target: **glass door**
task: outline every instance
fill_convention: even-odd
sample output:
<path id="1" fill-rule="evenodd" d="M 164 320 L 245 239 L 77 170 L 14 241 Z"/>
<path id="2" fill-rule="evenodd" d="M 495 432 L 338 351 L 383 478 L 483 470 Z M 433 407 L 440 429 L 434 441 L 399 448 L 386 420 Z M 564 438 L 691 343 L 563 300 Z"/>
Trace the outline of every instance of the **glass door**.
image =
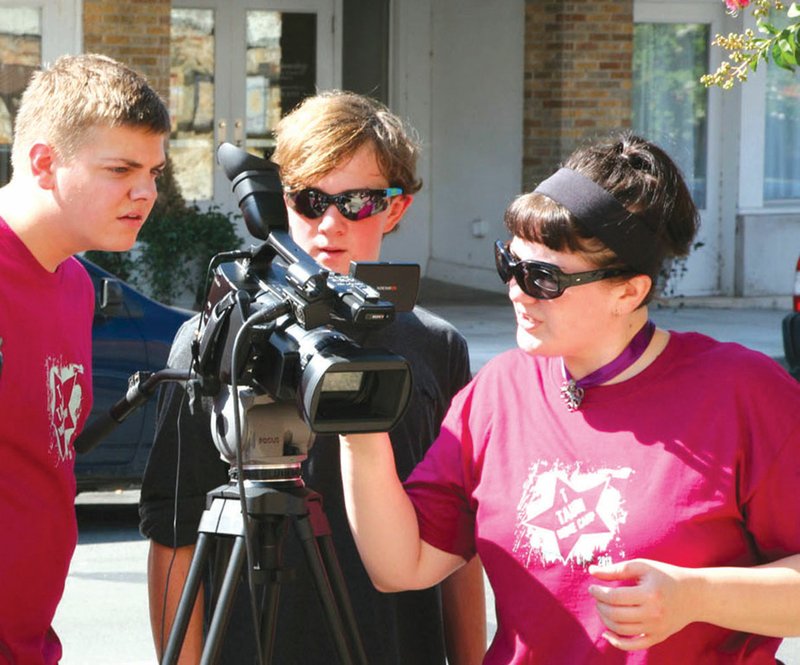
<path id="1" fill-rule="evenodd" d="M 77 52 L 79 44 L 76 16 L 80 15 L 80 0 L 59 0 L 45 3 L 29 0 L 0 0 L 0 186 L 6 184 L 11 176 L 10 153 L 13 135 L 13 125 L 21 95 L 33 71 L 45 60 L 51 60 L 63 53 Z"/>
<path id="2" fill-rule="evenodd" d="M 334 87 L 340 79 L 339 58 L 335 47 L 334 30 L 335 0 L 296 0 L 289 2 L 269 2 L 255 8 L 245 0 L 179 0 L 173 2 L 171 30 L 170 106 L 173 127 L 170 142 L 170 153 L 184 198 L 203 204 L 213 204 L 226 211 L 236 211 L 228 180 L 216 162 L 215 151 L 219 143 L 227 141 L 260 156 L 269 156 L 274 148 L 273 130 L 279 119 L 305 97 L 321 89 Z"/>
<path id="3" fill-rule="evenodd" d="M 718 23 L 723 3 L 637 2 L 635 6 L 634 51 L 633 130 L 662 146 L 680 166 L 701 215 L 702 223 L 697 245 L 686 262 L 674 266 L 666 295 L 710 295 L 720 291 L 720 168 L 719 99 L 699 83 L 699 77 L 715 68 L 710 67 L 711 38 L 720 30 Z"/>
<path id="4" fill-rule="evenodd" d="M 41 9 L 29 6 L 0 6 L 0 186 L 7 183 L 11 176 L 11 166 L 10 155 L 13 136 L 13 123 L 22 93 L 32 73 L 41 62 Z"/>

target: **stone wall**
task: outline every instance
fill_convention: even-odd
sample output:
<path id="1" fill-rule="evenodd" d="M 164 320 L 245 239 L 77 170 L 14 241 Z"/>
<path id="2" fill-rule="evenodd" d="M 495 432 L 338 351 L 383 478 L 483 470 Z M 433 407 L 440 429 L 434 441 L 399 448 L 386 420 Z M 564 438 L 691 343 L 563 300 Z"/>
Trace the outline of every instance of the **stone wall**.
<path id="1" fill-rule="evenodd" d="M 548 175 L 576 147 L 586 140 L 630 126 L 632 102 L 633 0 L 526 0 L 524 110 L 523 187 L 527 191 Z"/>

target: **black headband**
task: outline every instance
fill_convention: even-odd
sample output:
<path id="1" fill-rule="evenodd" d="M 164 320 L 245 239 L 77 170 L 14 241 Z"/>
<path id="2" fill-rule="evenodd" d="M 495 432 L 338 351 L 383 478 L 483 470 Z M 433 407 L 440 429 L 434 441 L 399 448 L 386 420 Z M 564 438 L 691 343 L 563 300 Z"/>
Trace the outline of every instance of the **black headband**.
<path id="1" fill-rule="evenodd" d="M 534 191 L 546 196 L 567 209 L 583 229 L 599 239 L 630 267 L 649 275 L 655 267 L 653 261 L 657 252 L 656 234 L 641 218 L 627 210 L 618 200 L 602 187 L 590 179 L 571 169 L 561 168 L 551 176 L 539 184 Z"/>

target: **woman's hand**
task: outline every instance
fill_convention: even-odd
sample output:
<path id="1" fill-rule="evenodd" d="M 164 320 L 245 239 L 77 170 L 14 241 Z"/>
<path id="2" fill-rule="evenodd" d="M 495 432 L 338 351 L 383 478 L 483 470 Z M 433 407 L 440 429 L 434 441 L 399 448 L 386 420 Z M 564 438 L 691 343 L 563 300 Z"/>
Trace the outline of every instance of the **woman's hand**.
<path id="1" fill-rule="evenodd" d="M 693 614 L 694 605 L 693 598 L 696 578 L 694 569 L 683 568 L 651 560 L 636 559 L 606 566 L 590 566 L 589 573 L 599 580 L 621 582 L 618 586 L 602 586 L 594 584 L 589 587 L 589 593 L 594 597 L 599 615 L 608 629 L 603 635 L 613 646 L 626 651 L 646 649 L 664 640 L 697 619 Z"/>
<path id="2" fill-rule="evenodd" d="M 606 566 L 590 566 L 589 573 L 599 580 L 621 583 L 614 586 L 590 585 L 589 592 L 596 600 L 598 611 L 607 629 L 603 636 L 617 648 L 628 651 L 648 648 L 677 632 L 690 623 L 700 621 L 736 631 L 776 637 L 800 636 L 800 554 L 794 554 L 769 563 L 751 567 L 723 567 L 685 568 L 645 559 L 636 559 Z"/>

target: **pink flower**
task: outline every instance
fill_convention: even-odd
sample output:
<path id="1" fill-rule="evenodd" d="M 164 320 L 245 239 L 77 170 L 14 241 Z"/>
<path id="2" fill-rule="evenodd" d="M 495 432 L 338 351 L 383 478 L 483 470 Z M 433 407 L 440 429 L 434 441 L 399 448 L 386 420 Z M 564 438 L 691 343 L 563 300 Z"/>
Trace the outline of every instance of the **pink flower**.
<path id="1" fill-rule="evenodd" d="M 725 3 L 728 9 L 729 13 L 734 15 L 738 13 L 738 11 L 745 8 L 750 4 L 750 0 L 725 0 Z"/>

